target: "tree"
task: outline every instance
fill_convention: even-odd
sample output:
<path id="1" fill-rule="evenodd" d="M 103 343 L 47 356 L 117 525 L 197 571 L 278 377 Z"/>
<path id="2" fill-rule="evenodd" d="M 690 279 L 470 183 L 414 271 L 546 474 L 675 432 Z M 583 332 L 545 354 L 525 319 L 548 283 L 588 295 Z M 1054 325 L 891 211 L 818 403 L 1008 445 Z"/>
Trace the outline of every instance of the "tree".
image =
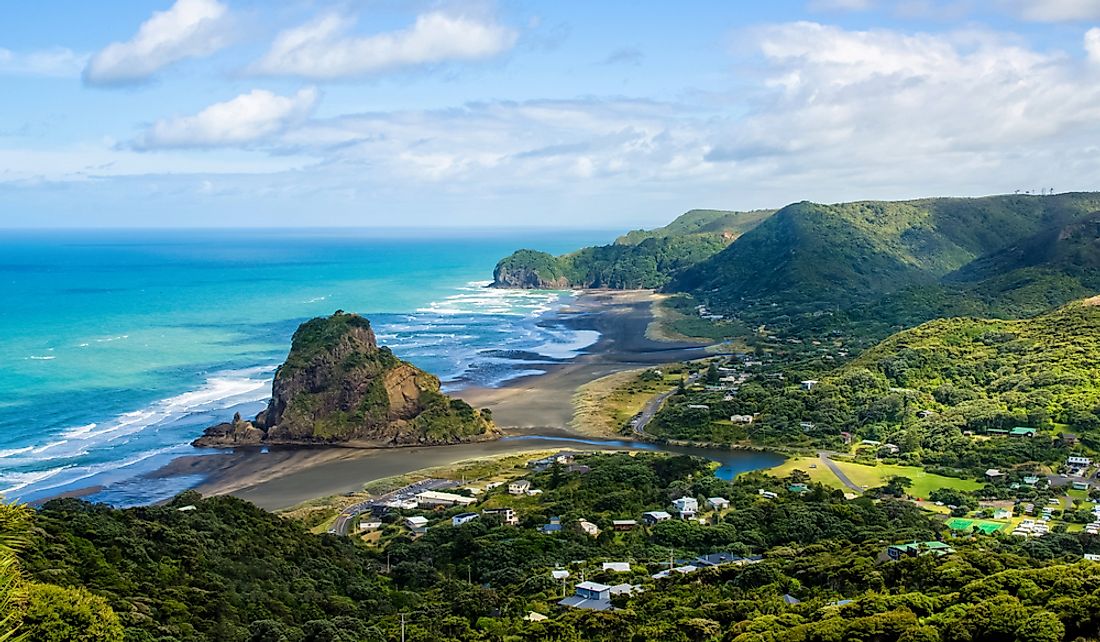
<path id="1" fill-rule="evenodd" d="M 29 584 L 26 592 L 27 602 L 23 619 L 23 627 L 29 639 L 38 642 L 118 642 L 123 640 L 123 629 L 117 616 L 104 599 L 81 588 L 66 588 L 43 584 Z"/>

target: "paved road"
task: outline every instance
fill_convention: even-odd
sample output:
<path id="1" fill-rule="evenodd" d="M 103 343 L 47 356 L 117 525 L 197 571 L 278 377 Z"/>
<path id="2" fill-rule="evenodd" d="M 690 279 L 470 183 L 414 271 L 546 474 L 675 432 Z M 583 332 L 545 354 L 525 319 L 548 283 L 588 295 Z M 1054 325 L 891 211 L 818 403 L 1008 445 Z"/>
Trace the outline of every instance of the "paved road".
<path id="1" fill-rule="evenodd" d="M 864 489 L 852 481 L 831 459 L 826 451 L 819 451 L 819 458 L 833 473 L 842 483 L 858 494 L 862 494 Z"/>
<path id="2" fill-rule="evenodd" d="M 351 505 L 345 508 L 338 517 L 328 532 L 335 535 L 346 536 L 351 532 L 354 521 L 360 514 L 372 512 L 375 506 L 386 504 L 395 500 L 411 499 L 416 495 L 427 490 L 438 490 L 455 487 L 460 484 L 456 481 L 440 479 L 429 479 L 417 482 L 378 497 Z"/>
<path id="3" fill-rule="evenodd" d="M 634 433 L 640 436 L 644 435 L 645 427 L 651 422 L 666 400 L 676 392 L 676 388 L 664 393 L 659 394 L 648 402 L 632 423 Z M 701 375 L 699 372 L 690 374 L 686 381 L 687 386 L 698 380 Z"/>

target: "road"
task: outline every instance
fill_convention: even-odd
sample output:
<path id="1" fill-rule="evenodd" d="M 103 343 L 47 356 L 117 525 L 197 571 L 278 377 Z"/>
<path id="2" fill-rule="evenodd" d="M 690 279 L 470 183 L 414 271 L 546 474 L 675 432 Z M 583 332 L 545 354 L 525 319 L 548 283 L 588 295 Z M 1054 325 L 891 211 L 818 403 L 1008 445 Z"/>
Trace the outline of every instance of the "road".
<path id="1" fill-rule="evenodd" d="M 633 432 L 640 436 L 644 436 L 645 427 L 650 423 L 662 406 L 665 401 L 676 392 L 676 388 L 667 392 L 659 394 L 648 402 L 632 422 Z M 696 372 L 688 376 L 685 385 L 691 385 L 700 378 L 701 373 Z"/>
<path id="2" fill-rule="evenodd" d="M 864 489 L 850 480 L 847 476 L 831 459 L 828 452 L 824 451 L 819 451 L 819 458 L 842 483 L 858 494 L 862 494 Z"/>
<path id="3" fill-rule="evenodd" d="M 423 491 L 448 489 L 459 485 L 457 481 L 440 479 L 427 479 L 406 486 L 402 488 L 371 499 L 354 504 L 345 508 L 337 518 L 328 532 L 335 535 L 346 536 L 351 532 L 354 521 L 361 514 L 372 512 L 375 506 L 383 505 L 396 500 L 410 499 Z"/>

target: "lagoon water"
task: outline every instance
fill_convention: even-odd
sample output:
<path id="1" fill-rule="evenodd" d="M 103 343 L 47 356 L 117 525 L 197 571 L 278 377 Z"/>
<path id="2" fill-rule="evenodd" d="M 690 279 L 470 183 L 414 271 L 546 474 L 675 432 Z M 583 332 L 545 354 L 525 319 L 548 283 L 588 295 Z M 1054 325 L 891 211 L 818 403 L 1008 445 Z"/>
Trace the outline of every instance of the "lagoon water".
<path id="1" fill-rule="evenodd" d="M 613 239 L 614 233 L 537 231 L 448 234 L 348 230 L 174 231 L 104 231 L 0 232 L 0 495 L 29 501 L 78 487 L 105 486 L 91 499 L 119 503 L 150 502 L 182 489 L 135 485 L 132 478 L 193 450 L 188 444 L 206 425 L 225 419 L 239 408 L 244 415 L 259 410 L 267 397 L 274 368 L 285 357 L 292 331 L 305 319 L 342 309 L 370 316 L 379 339 L 399 355 L 440 376 L 445 385 L 495 385 L 520 374 L 538 371 L 539 360 L 566 359 L 596 340 L 592 333 L 538 323 L 543 314 L 567 302 L 570 293 L 496 291 L 483 288 L 497 260 L 517 248 L 528 247 L 558 253 Z"/>

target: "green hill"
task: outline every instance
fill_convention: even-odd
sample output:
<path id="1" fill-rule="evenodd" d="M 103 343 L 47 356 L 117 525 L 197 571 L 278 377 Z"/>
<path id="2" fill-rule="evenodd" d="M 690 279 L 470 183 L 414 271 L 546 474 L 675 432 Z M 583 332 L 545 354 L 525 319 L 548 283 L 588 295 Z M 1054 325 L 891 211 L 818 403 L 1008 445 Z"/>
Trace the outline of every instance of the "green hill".
<path id="1" fill-rule="evenodd" d="M 743 236 L 723 251 L 674 277 L 668 288 L 692 293 L 717 305 L 731 307 L 754 303 L 774 304 L 797 310 L 799 305 L 812 305 L 820 309 L 869 302 L 905 288 L 931 284 L 979 259 L 1052 228 L 1067 225 L 1100 208 L 1100 194 L 1068 194 L 1056 196 L 1000 196 L 970 199 L 928 199 L 900 202 L 869 201 L 831 205 L 804 202 L 790 205 Z"/>
<path id="2" fill-rule="evenodd" d="M 709 210 L 693 210 L 681 216 L 667 226 L 649 231 L 639 230 L 628 233 L 609 245 L 585 248 L 559 257 L 528 249 L 520 250 L 501 260 L 494 269 L 494 286 L 516 288 L 601 288 L 630 289 L 663 287 L 677 273 L 717 253 L 772 214 L 772 211 L 732 212 Z"/>

